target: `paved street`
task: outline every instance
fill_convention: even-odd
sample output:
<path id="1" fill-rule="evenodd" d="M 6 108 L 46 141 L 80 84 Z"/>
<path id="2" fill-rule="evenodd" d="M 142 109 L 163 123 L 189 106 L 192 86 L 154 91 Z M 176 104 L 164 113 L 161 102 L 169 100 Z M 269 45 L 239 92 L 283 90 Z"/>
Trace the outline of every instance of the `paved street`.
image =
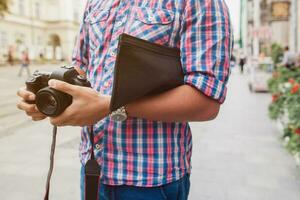
<path id="1" fill-rule="evenodd" d="M 249 93 L 246 82 L 246 78 L 234 72 L 231 78 L 227 100 L 223 106 L 217 119 L 213 122 L 199 123 L 192 123 L 194 145 L 192 161 L 193 165 L 190 196 L 190 200 L 300 200 L 300 169 L 296 167 L 293 159 L 282 146 L 279 139 L 280 135 L 275 126 L 267 117 L 267 107 L 270 100 L 269 95 L 264 93 L 254 94 Z M 0 191 L 0 200 L 16 200 L 20 199 L 31 200 L 41 200 L 43 196 L 45 179 L 48 168 L 51 133 L 51 127 L 47 121 L 34 123 L 27 119 L 25 115 L 16 109 L 15 103 L 17 102 L 16 91 L 25 81 L 25 76 L 21 79 L 17 77 L 17 68 L 0 67 Z M 51 199 L 60 200 L 79 200 L 79 163 L 78 154 L 79 128 L 64 128 L 59 130 L 57 142 L 56 161 L 52 183 Z M 54 68 L 56 66 L 43 66 L 43 70 Z"/>

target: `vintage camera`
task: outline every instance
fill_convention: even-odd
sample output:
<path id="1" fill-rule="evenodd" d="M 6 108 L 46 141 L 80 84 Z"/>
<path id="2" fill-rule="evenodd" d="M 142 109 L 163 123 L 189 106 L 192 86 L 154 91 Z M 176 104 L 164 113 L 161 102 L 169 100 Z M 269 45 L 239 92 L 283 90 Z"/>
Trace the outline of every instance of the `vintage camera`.
<path id="1" fill-rule="evenodd" d="M 34 73 L 26 82 L 26 86 L 27 90 L 33 92 L 36 96 L 35 102 L 28 102 L 31 103 L 35 103 L 39 111 L 47 116 L 54 117 L 60 115 L 72 102 L 72 96 L 63 92 L 53 89 L 48 86 L 48 81 L 51 79 L 55 79 L 69 83 L 74 85 L 86 87 L 91 87 L 91 86 L 87 79 L 79 75 L 77 71 L 72 67 L 63 66 L 57 70 L 53 71 L 52 73 L 36 71 Z"/>

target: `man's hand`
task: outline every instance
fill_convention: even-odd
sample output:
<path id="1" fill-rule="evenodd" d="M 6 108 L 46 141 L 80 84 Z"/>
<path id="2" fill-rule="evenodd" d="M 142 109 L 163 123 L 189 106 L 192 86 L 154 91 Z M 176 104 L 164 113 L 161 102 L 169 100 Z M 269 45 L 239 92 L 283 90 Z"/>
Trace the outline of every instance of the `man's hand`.
<path id="1" fill-rule="evenodd" d="M 77 86 L 69 84 L 68 83 L 56 80 L 50 80 L 49 83 L 50 87 L 63 92 L 67 93 L 73 97 L 73 101 L 71 105 L 58 117 L 50 118 L 50 122 L 54 125 L 61 126 L 68 126 L 66 125 L 75 126 L 83 126 L 90 125 L 94 124 L 108 115 L 109 113 L 110 96 L 101 95 L 94 90 L 90 88 Z"/>
<path id="2" fill-rule="evenodd" d="M 17 93 L 18 96 L 21 97 L 21 101 L 17 104 L 17 107 L 21 110 L 25 111 L 28 116 L 32 118 L 33 121 L 38 121 L 42 120 L 46 118 L 46 116 L 39 112 L 35 104 L 30 104 L 26 102 L 29 101 L 34 101 L 35 99 L 35 95 L 32 93 L 28 91 L 27 91 L 25 87 L 23 87 L 19 89 Z"/>

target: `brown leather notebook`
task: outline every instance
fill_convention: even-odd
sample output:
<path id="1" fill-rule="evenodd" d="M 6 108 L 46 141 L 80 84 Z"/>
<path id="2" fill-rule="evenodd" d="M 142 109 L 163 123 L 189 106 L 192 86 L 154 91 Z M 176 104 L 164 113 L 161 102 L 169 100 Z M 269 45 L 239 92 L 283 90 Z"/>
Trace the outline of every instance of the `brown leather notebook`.
<path id="1" fill-rule="evenodd" d="M 160 93 L 166 91 L 184 84 L 183 75 L 180 58 L 180 49 L 172 48 L 156 44 L 131 36 L 127 34 L 122 34 L 119 39 L 118 50 L 115 67 L 113 88 L 110 110 L 113 111 L 129 103 L 145 96 Z"/>

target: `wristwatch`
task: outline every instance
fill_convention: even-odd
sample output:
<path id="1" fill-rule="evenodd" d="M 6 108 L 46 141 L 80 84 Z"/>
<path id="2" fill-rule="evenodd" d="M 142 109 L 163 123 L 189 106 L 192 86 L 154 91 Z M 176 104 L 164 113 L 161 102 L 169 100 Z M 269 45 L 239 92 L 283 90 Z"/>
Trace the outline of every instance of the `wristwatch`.
<path id="1" fill-rule="evenodd" d="M 127 112 L 125 106 L 124 106 L 122 107 L 121 107 L 118 109 L 114 111 L 110 114 L 111 119 L 115 121 L 119 121 L 121 122 L 126 120 L 127 118 Z"/>

